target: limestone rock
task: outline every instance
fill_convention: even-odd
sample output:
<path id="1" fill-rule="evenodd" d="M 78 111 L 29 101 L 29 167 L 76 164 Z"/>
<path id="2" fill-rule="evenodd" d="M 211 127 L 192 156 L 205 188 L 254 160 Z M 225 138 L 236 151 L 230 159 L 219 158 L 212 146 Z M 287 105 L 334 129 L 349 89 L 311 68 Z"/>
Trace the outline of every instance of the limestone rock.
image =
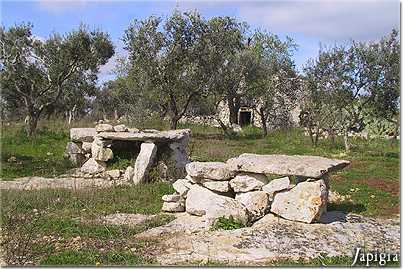
<path id="1" fill-rule="evenodd" d="M 106 139 L 116 140 L 129 141 L 146 141 L 161 142 L 174 141 L 178 141 L 185 138 L 190 136 L 190 129 L 184 129 L 182 130 L 171 130 L 167 131 L 149 132 L 139 131 L 141 132 L 101 132 L 97 134 L 97 136 Z"/>
<path id="2" fill-rule="evenodd" d="M 106 165 L 105 163 L 101 161 L 97 161 L 93 158 L 90 158 L 89 160 L 84 163 L 80 170 L 85 173 L 92 174 L 103 172 L 106 170 Z"/>
<path id="3" fill-rule="evenodd" d="M 92 142 L 97 134 L 95 128 L 71 128 L 70 131 L 70 139 L 75 142 Z"/>
<path id="4" fill-rule="evenodd" d="M 231 216 L 235 219 L 245 224 L 248 222 L 248 217 L 246 209 L 241 203 L 234 199 L 226 196 L 219 195 L 205 188 L 195 184 L 190 189 L 187 195 L 186 204 L 186 211 L 190 214 L 200 216 L 204 216 L 210 220 L 215 220 L 220 217 L 227 217 L 227 218 Z"/>
<path id="5" fill-rule="evenodd" d="M 154 161 L 156 154 L 157 150 L 157 146 L 153 143 L 142 143 L 141 146 L 140 152 L 137 158 L 135 163 L 133 181 L 135 185 L 145 182 L 146 179 L 148 175 L 149 170 L 151 167 Z"/>
<path id="6" fill-rule="evenodd" d="M 177 168 L 185 168 L 186 164 L 190 162 L 186 149 L 188 143 L 188 139 L 182 139 L 181 141 L 170 143 L 169 146 L 172 152 L 171 158 L 175 161 L 175 164 Z"/>
<path id="7" fill-rule="evenodd" d="M 167 181 L 168 179 L 168 167 L 163 161 L 159 161 L 157 165 L 158 174 L 161 180 L 163 181 Z"/>
<path id="8" fill-rule="evenodd" d="M 113 127 L 114 131 L 117 132 L 126 132 L 128 131 L 127 127 L 123 124 L 119 124 L 121 125 L 117 125 Z"/>
<path id="9" fill-rule="evenodd" d="M 76 167 L 78 167 L 82 165 L 87 159 L 85 155 L 83 154 L 77 153 L 79 154 L 72 154 L 68 155 L 68 158 L 73 166 Z"/>
<path id="10" fill-rule="evenodd" d="M 112 170 L 109 170 L 104 173 L 110 177 L 110 178 L 114 179 L 118 179 L 120 176 L 120 170 L 116 169 Z"/>
<path id="11" fill-rule="evenodd" d="M 277 192 L 290 188 L 290 182 L 289 177 L 283 177 L 281 178 L 271 180 L 268 184 L 267 184 L 262 187 L 262 190 L 268 194 L 271 201 L 274 197 L 274 194 Z"/>
<path id="12" fill-rule="evenodd" d="M 270 211 L 286 219 L 308 223 L 312 223 L 314 220 L 318 220 L 326 209 L 328 196 L 328 190 L 324 181 L 325 180 L 319 179 L 321 180 L 301 182 L 289 191 L 285 191 L 275 194 L 273 202 Z"/>
<path id="13" fill-rule="evenodd" d="M 284 155 L 261 155 L 245 153 L 238 157 L 227 160 L 227 163 L 232 170 L 238 171 L 268 174 L 291 175 L 315 178 L 320 178 L 327 173 L 340 170 L 349 165 L 350 161 L 332 159 L 316 156 L 304 156 L 296 155 L 292 156 Z"/>
<path id="14" fill-rule="evenodd" d="M 261 190 L 261 189 L 268 181 L 267 177 L 266 176 L 261 174 L 247 173 L 239 173 L 235 178 L 230 181 L 230 184 L 232 188 L 235 192 L 246 192 L 254 190 Z"/>
<path id="15" fill-rule="evenodd" d="M 162 196 L 162 200 L 165 202 L 179 202 L 177 201 L 181 200 L 181 196 L 178 194 L 173 194 L 169 195 L 164 195 Z"/>
<path id="16" fill-rule="evenodd" d="M 93 158 L 99 161 L 107 161 L 111 159 L 113 159 L 113 153 L 111 149 L 109 148 L 100 148 L 97 153 L 96 155 L 92 155 Z"/>
<path id="17" fill-rule="evenodd" d="M 202 183 L 203 186 L 211 190 L 219 192 L 225 193 L 230 191 L 229 182 L 230 181 L 206 181 Z"/>
<path id="18" fill-rule="evenodd" d="M 179 195 L 183 197 L 186 197 L 188 191 L 192 185 L 190 181 L 186 179 L 179 179 L 175 181 L 172 186 Z"/>
<path id="19" fill-rule="evenodd" d="M 82 149 L 85 153 L 89 153 L 91 152 L 92 144 L 93 143 L 87 142 L 83 142 L 82 145 Z"/>
<path id="20" fill-rule="evenodd" d="M 131 181 L 133 180 L 134 172 L 134 168 L 132 166 L 128 166 L 125 171 L 124 174 L 123 178 L 125 182 L 126 181 Z"/>
<path id="21" fill-rule="evenodd" d="M 253 221 L 260 218 L 264 216 L 265 212 L 269 205 L 269 199 L 267 194 L 263 191 L 251 191 L 253 192 L 240 193 L 236 194 L 236 195 L 235 199 L 245 206 L 249 214 L 250 220 Z"/>
<path id="22" fill-rule="evenodd" d="M 233 177 L 235 173 L 229 169 L 229 168 L 225 163 L 221 162 L 191 162 L 186 165 L 186 171 L 188 175 L 195 179 L 205 178 L 213 180 L 227 180 Z"/>
<path id="23" fill-rule="evenodd" d="M 83 153 L 83 152 L 80 146 L 76 143 L 72 142 L 68 142 L 66 146 L 65 152 L 67 155 L 74 154 Z"/>
<path id="24" fill-rule="evenodd" d="M 95 128 L 98 133 L 101 132 L 114 132 L 114 129 L 112 125 L 108 124 L 107 124 L 101 123 L 103 124 L 97 124 Z"/>
<path id="25" fill-rule="evenodd" d="M 164 202 L 162 207 L 162 211 L 169 212 L 181 212 L 185 211 L 185 208 L 183 202 Z"/>

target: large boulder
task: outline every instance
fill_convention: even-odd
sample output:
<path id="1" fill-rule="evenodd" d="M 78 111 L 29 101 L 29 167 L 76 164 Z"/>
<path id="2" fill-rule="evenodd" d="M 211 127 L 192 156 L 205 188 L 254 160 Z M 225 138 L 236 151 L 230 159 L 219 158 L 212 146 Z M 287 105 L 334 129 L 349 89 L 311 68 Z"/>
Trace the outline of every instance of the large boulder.
<path id="1" fill-rule="evenodd" d="M 71 128 L 70 131 L 70 139 L 75 142 L 92 142 L 97 134 L 95 128 Z"/>
<path id="2" fill-rule="evenodd" d="M 112 125 L 108 124 L 97 124 L 95 128 L 97 132 L 114 132 L 114 127 Z"/>
<path id="3" fill-rule="evenodd" d="M 267 174 L 287 175 L 291 175 L 315 178 L 320 178 L 324 175 L 330 172 L 340 170 L 349 165 L 350 161 L 332 159 L 316 156 L 304 156 L 296 155 L 292 156 L 284 155 L 261 155 L 245 153 L 238 157 L 227 160 L 227 163 L 231 169 L 237 171 L 258 173 Z"/>
<path id="4" fill-rule="evenodd" d="M 80 170 L 82 171 L 80 172 L 91 174 L 95 174 L 103 172 L 106 170 L 106 165 L 105 163 L 101 161 L 97 161 L 93 158 L 90 158 L 89 160 L 84 163 Z"/>
<path id="5" fill-rule="evenodd" d="M 196 184 L 192 186 L 187 194 L 186 205 L 186 212 L 193 215 L 201 216 L 205 216 L 209 222 L 213 222 L 220 217 L 229 217 L 231 216 L 245 225 L 248 221 L 248 215 L 245 207 L 238 201 L 232 198 L 220 195 L 213 192 Z"/>
<path id="6" fill-rule="evenodd" d="M 290 190 L 280 192 L 275 194 L 273 202 L 272 202 L 270 211 L 286 219 L 300 222 L 311 223 L 320 218 L 322 213 L 326 211 L 328 196 L 328 190 L 323 179 L 313 181 L 309 181 L 298 183 L 295 187 Z"/>
<path id="7" fill-rule="evenodd" d="M 232 188 L 235 192 L 246 192 L 254 190 L 261 190 L 261 189 L 268 181 L 267 177 L 266 176 L 261 174 L 247 173 L 239 173 L 235 178 L 230 181 L 230 184 Z"/>
<path id="8" fill-rule="evenodd" d="M 188 175 L 194 179 L 201 179 L 205 178 L 213 180 L 227 180 L 231 178 L 235 175 L 235 172 L 230 170 L 226 164 L 222 162 L 191 162 L 186 165 L 186 171 Z"/>
<path id="9" fill-rule="evenodd" d="M 186 197 L 187 194 L 192 185 L 192 184 L 189 180 L 185 179 L 177 179 L 172 185 L 172 186 L 179 195 L 183 197 Z"/>
<path id="10" fill-rule="evenodd" d="M 186 149 L 188 142 L 188 137 L 179 141 L 171 143 L 169 145 L 170 150 L 172 151 L 171 158 L 175 163 L 176 168 L 185 168 L 186 164 L 190 162 Z"/>
<path id="11" fill-rule="evenodd" d="M 142 183 L 144 183 L 148 175 L 149 170 L 151 167 L 154 161 L 157 151 L 157 146 L 153 143 L 142 143 L 141 146 L 140 152 L 137 158 L 135 163 L 133 181 L 135 185 Z"/>
<path id="12" fill-rule="evenodd" d="M 277 192 L 290 188 L 290 181 L 289 177 L 281 177 L 283 178 L 279 178 L 271 180 L 270 182 L 262 187 L 262 190 L 268 194 L 271 201 L 274 197 L 274 194 Z"/>
<path id="13" fill-rule="evenodd" d="M 249 217 L 250 221 L 254 221 L 264 216 L 265 213 L 269 205 L 269 201 L 268 196 L 264 191 L 251 191 L 253 192 L 241 193 L 237 193 L 235 199 L 238 201 L 243 205 L 245 206 L 249 214 Z"/>

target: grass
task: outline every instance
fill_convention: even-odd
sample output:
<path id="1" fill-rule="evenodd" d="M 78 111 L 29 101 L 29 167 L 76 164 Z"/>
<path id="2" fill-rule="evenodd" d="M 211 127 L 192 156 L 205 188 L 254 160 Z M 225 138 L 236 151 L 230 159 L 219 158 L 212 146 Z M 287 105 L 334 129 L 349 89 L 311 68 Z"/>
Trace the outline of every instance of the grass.
<path id="1" fill-rule="evenodd" d="M 230 216 L 229 218 L 223 217 L 219 217 L 212 227 L 212 230 L 232 230 L 241 228 L 245 227 L 242 223 L 232 218 L 234 217 Z"/>
<path id="2" fill-rule="evenodd" d="M 129 265 L 133 265 L 144 264 L 145 260 L 141 257 L 129 252 L 114 252 L 102 253 L 98 251 L 86 251 L 88 250 L 80 251 L 66 250 L 47 257 L 40 261 L 40 265 L 60 265 L 67 266 L 72 265 L 79 266 L 85 266 L 122 265 L 128 266 Z"/>
<path id="3" fill-rule="evenodd" d="M 162 203 L 160 196 L 174 192 L 169 184 L 156 181 L 147 185 L 128 187 L 115 187 L 104 190 L 71 190 L 1 191 L 2 210 L 0 223 L 4 234 L 1 247 L 8 252 L 9 264 L 20 265 L 40 264 L 45 265 L 134 265 L 155 263 L 147 254 L 152 242 L 132 241 L 133 235 L 152 227 L 164 224 L 173 218 L 159 213 Z M 189 152 L 193 160 L 204 161 L 223 161 L 243 153 L 313 155 L 350 160 L 352 165 L 342 171 L 332 175 L 331 188 L 343 195 L 350 196 L 346 201 L 328 204 L 329 210 L 338 210 L 370 216 L 383 216 L 387 217 L 399 213 L 400 165 L 400 144 L 375 138 L 368 141 L 361 139 L 353 139 L 353 148 L 351 152 L 345 153 L 342 139 L 336 139 L 334 144 L 329 140 L 321 140 L 316 148 L 312 146 L 308 137 L 304 136 L 301 130 L 296 129 L 270 132 L 267 137 L 262 137 L 260 129 L 252 127 L 245 128 L 241 134 L 225 138 L 220 128 L 183 124 L 178 128 L 190 128 L 192 132 L 189 148 Z M 67 126 L 59 122 L 41 122 L 40 130 L 35 138 L 31 139 L 26 138 L 20 125 L 11 124 L 2 128 L 1 147 L 1 168 L 0 175 L 3 181 L 25 176 L 55 176 L 66 172 L 72 167 L 63 157 L 63 153 L 68 140 Z M 104 225 L 94 222 L 97 217 L 118 212 L 127 213 L 158 214 L 157 218 L 134 227 Z M 308 261 L 308 265 L 351 265 L 351 258 L 341 257 L 327 257 Z M 109 169 L 123 169 L 130 161 L 125 155 L 109 163 Z M 236 229 L 242 227 L 233 221 L 221 219 L 216 225 L 216 229 Z M 270 266 L 300 265 L 306 261 L 281 261 Z M 166 124 L 157 126 L 146 123 L 142 128 L 167 129 Z M 82 245 L 76 246 L 75 238 L 79 238 Z M 93 126 L 93 123 L 87 123 L 82 126 Z M 43 239 L 52 236 L 51 242 Z M 129 249 L 136 249 L 135 253 Z"/>
<path id="4" fill-rule="evenodd" d="M 102 264 L 132 265 L 152 262 L 146 254 L 145 250 L 150 242 L 132 241 L 134 235 L 148 229 L 162 225 L 174 219 L 169 215 L 159 214 L 162 204 L 161 196 L 174 192 L 170 184 L 157 182 L 140 186 L 124 187 L 114 187 L 107 190 L 53 190 L 49 189 L 33 191 L 1 190 L 1 224 L 3 236 L 1 248 L 5 249 L 8 264 L 21 265 L 36 264 L 40 263 L 57 265 L 76 257 L 80 258 L 76 262 L 81 265 L 94 264 L 95 258 Z M 155 218 L 133 227 L 108 225 L 101 224 L 96 221 L 100 216 L 120 212 L 150 214 L 158 214 Z M 70 244 L 78 237 L 84 245 L 75 248 Z M 137 251 L 132 255 L 127 254 L 127 246 L 135 247 Z M 49 242 L 43 239 L 51 236 L 56 240 Z M 107 249 L 101 253 L 97 252 L 99 248 Z"/>

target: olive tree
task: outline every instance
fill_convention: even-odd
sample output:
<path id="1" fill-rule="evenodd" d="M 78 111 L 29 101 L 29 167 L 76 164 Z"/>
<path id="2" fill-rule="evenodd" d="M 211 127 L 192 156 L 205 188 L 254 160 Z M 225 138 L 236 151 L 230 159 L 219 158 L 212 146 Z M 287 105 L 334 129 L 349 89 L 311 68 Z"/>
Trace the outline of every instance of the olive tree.
<path id="1" fill-rule="evenodd" d="M 18 105 L 24 109 L 27 135 L 32 136 L 36 129 L 38 121 L 44 111 L 61 100 L 64 95 L 71 89 L 72 81 L 79 79 L 91 84 L 95 83 L 99 67 L 107 62 L 114 52 L 113 46 L 108 34 L 98 30 L 90 31 L 84 26 L 65 35 L 54 34 L 44 41 L 37 39 L 32 33 L 32 24 L 20 24 L 7 29 L 0 27 L 0 52 L 1 68 L 0 83 L 5 96 L 21 100 Z"/>
<path id="2" fill-rule="evenodd" d="M 133 90 L 138 91 L 142 99 L 151 100 L 158 105 L 160 111 L 169 117 L 171 129 L 176 129 L 178 122 L 184 115 L 193 99 L 207 90 L 210 83 L 210 73 L 208 59 L 206 51 L 206 22 L 197 12 L 185 13 L 175 12 L 163 22 L 162 19 L 152 16 L 142 21 L 135 20 L 125 32 L 123 40 L 129 53 L 130 67 L 129 76 L 134 86 Z"/>
<path id="3" fill-rule="evenodd" d="M 301 115 L 301 122 L 310 130 L 316 129 L 316 138 L 320 135 L 320 130 L 324 130 L 333 135 L 343 135 L 346 152 L 352 148 L 348 138 L 350 133 L 356 133 L 362 131 L 365 126 L 365 117 L 367 112 L 372 110 L 374 115 L 380 115 L 391 120 L 398 115 L 398 106 L 400 98 L 398 90 L 400 86 L 399 77 L 399 69 L 400 61 L 399 57 L 400 45 L 397 39 L 397 34 L 394 30 L 390 35 L 378 42 L 368 43 L 362 43 L 353 42 L 350 47 L 337 46 L 327 50 L 320 51 L 318 58 L 308 62 L 304 69 L 307 94 Z"/>
<path id="4" fill-rule="evenodd" d="M 269 123 L 273 127 L 288 127 L 290 111 L 296 106 L 299 95 L 299 80 L 292 57 L 293 53 L 296 48 L 296 44 L 292 39 L 288 37 L 283 41 L 276 35 L 260 31 L 258 31 L 253 35 L 249 50 L 254 53 L 257 64 L 253 73 L 255 74 L 248 86 L 247 95 L 248 99 L 253 101 L 253 109 L 259 117 L 264 135 L 267 136 Z"/>

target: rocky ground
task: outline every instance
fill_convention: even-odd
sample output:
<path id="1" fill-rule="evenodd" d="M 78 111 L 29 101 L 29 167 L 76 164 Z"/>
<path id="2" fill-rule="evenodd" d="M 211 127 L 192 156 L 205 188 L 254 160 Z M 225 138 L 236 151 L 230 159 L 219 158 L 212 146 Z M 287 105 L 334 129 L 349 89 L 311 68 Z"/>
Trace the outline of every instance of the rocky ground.
<path id="1" fill-rule="evenodd" d="M 155 254 L 158 262 L 164 265 L 192 264 L 203 262 L 225 263 L 227 265 L 262 265 L 285 260 L 308 260 L 325 256 L 331 257 L 344 256 L 352 256 L 356 247 L 363 246 L 369 251 L 386 250 L 392 253 L 400 253 L 400 219 L 376 219 L 334 211 L 324 214 L 320 222 L 313 224 L 307 224 L 285 220 L 270 214 L 256 222 L 253 226 L 234 230 L 224 230 L 212 231 L 201 217 L 191 216 L 184 213 L 177 214 L 177 219 L 161 227 L 153 228 L 136 236 L 140 238 L 165 238 L 159 242 L 158 250 Z"/>

